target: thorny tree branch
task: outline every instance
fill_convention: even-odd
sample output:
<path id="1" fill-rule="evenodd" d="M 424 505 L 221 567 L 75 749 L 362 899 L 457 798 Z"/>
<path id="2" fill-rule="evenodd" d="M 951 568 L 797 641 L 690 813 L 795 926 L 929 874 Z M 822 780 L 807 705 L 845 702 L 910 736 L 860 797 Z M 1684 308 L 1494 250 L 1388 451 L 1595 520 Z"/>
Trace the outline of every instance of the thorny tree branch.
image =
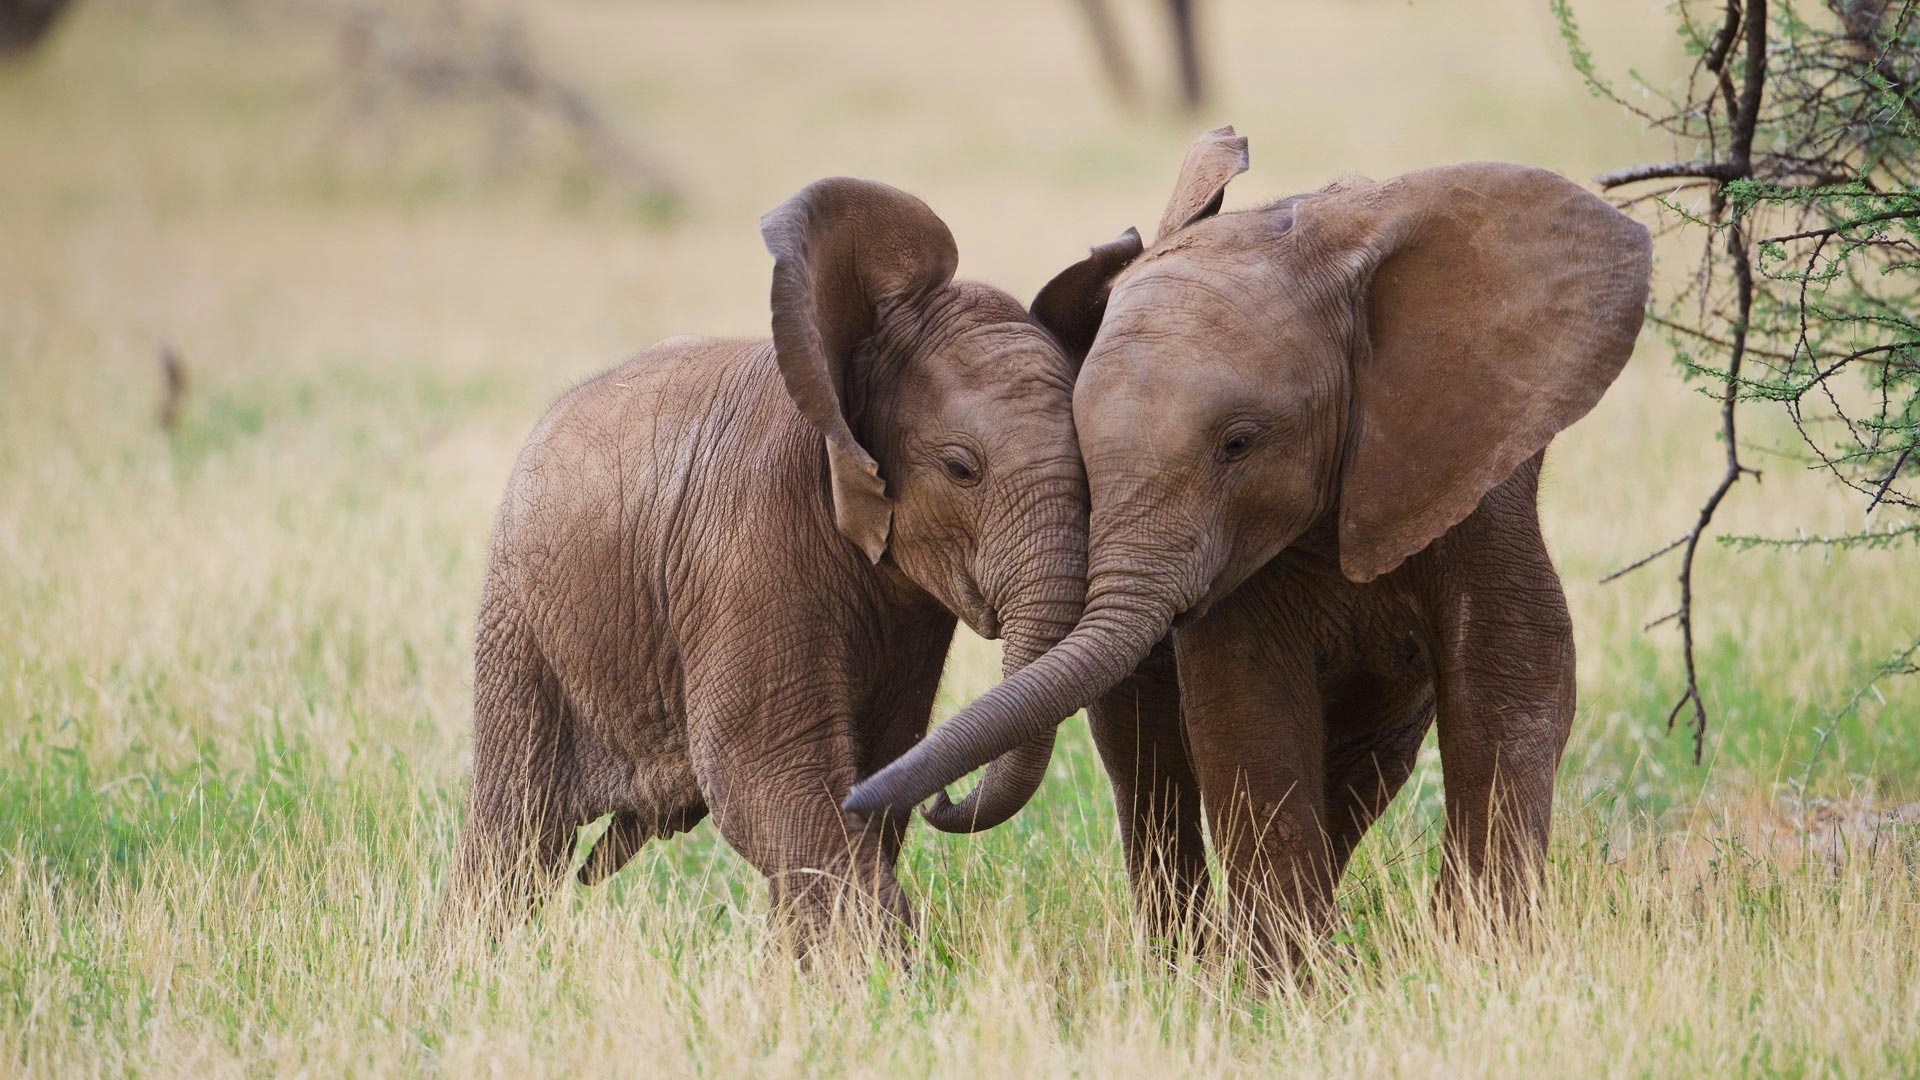
<path id="1" fill-rule="evenodd" d="M 1710 161 L 1706 162 L 1671 162 L 1643 165 L 1603 174 L 1595 178 L 1595 183 L 1604 189 L 1610 189 L 1628 184 L 1657 179 L 1678 178 L 1691 178 L 1723 181 L 1742 178 L 1731 162 Z"/>
<path id="2" fill-rule="evenodd" d="M 1824 228 L 1810 230 L 1763 239 L 1761 244 L 1772 244 L 1804 239 L 1831 237 L 1864 225 L 1900 220 L 1920 218 L 1920 208 L 1908 208 L 1872 214 Z"/>
<path id="3" fill-rule="evenodd" d="M 1693 526 L 1678 539 L 1602 579 L 1608 582 L 1645 566 L 1674 549 L 1682 551 L 1678 580 L 1681 601 L 1673 616 L 1680 629 L 1687 685 L 1666 719 L 1671 729 L 1684 709 L 1692 705 L 1695 762 L 1701 761 L 1708 715 L 1699 689 L 1693 611 L 1693 576 L 1698 546 L 1727 494 L 1743 475 L 1754 473 L 1740 462 L 1736 407 L 1752 309 L 1754 283 L 1746 229 L 1736 220 L 1727 232 L 1727 252 L 1732 260 L 1736 286 L 1736 307 L 1728 350 L 1727 375 L 1721 395 L 1721 435 L 1726 455 L 1725 469 L 1717 484 L 1701 506 Z M 1716 93 L 1724 99 L 1732 82 L 1728 64 L 1736 35 L 1744 36 L 1747 47 L 1743 85 L 1737 100 L 1724 100 L 1730 118 L 1731 138 L 1726 157 L 1702 162 L 1674 162 L 1634 167 L 1603 175 L 1595 182 L 1607 189 L 1650 180 L 1684 177 L 1708 179 L 1724 183 L 1752 177 L 1751 152 L 1766 80 L 1766 0 L 1726 0 L 1726 20 L 1703 64 L 1715 77 Z M 1727 205 L 1722 186 L 1716 186 L 1711 200 L 1716 219 Z"/>
<path id="4" fill-rule="evenodd" d="M 1721 0 L 1711 20 L 1695 17 L 1707 0 L 1677 0 L 1683 33 L 1699 57 L 1684 92 L 1676 96 L 1643 86 L 1666 100 L 1663 111 L 1649 112 L 1627 103 L 1597 76 L 1563 0 L 1555 0 L 1571 57 L 1596 94 L 1620 103 L 1697 156 L 1619 169 L 1595 178 L 1606 191 L 1665 181 L 1659 187 L 1618 200 L 1623 209 L 1652 201 L 1683 227 L 1701 226 L 1725 240 L 1704 245 L 1698 275 L 1651 322 L 1667 330 L 1686 371 L 1717 380 L 1724 467 L 1685 534 L 1602 578 L 1612 582 L 1679 550 L 1679 608 L 1647 624 L 1678 623 L 1687 683 L 1668 716 L 1669 728 L 1691 707 L 1695 762 L 1702 757 L 1707 714 L 1696 663 L 1694 575 L 1697 550 L 1729 492 L 1744 476 L 1760 476 L 1741 459 L 1739 404 L 1752 401 L 1782 404 L 1822 468 L 1868 497 L 1867 514 L 1882 506 L 1914 509 L 1915 495 L 1898 485 L 1920 442 L 1920 329 L 1912 314 L 1920 298 L 1919 218 L 1920 0 L 1826 0 L 1829 30 L 1803 20 L 1793 0 Z M 1879 394 L 1874 415 L 1853 414 L 1830 380 L 1850 366 Z M 1680 206 L 1669 197 L 1677 189 L 1709 187 L 1704 214 Z M 1839 451 L 1829 451 L 1808 429 L 1832 420 L 1844 437 Z M 1756 242 L 1757 218 L 1789 222 Z M 1724 358 L 1724 365 L 1708 365 L 1689 355 L 1696 349 Z M 1810 241 L 1810 250 L 1788 262 L 1788 245 Z M 1885 534 L 1890 544 L 1911 535 L 1903 526 Z"/>
<path id="5" fill-rule="evenodd" d="M 1760 475 L 1740 462 L 1736 427 L 1740 369 L 1745 357 L 1748 322 L 1752 311 L 1753 279 L 1744 228 L 1736 223 L 1728 233 L 1728 251 L 1734 262 L 1739 317 L 1734 326 L 1727 377 L 1721 400 L 1721 431 L 1726 453 L 1726 467 L 1721 479 L 1701 507 L 1694 526 L 1687 532 L 1678 579 L 1681 596 L 1677 616 L 1682 636 L 1686 679 L 1685 690 L 1668 715 L 1667 724 L 1670 730 L 1683 709 L 1691 702 L 1694 716 L 1694 763 L 1701 762 L 1708 717 L 1698 683 L 1693 615 L 1693 574 L 1698 546 L 1722 501 L 1743 474 Z M 1741 118 L 1749 124 L 1746 136 L 1748 146 L 1751 139 L 1750 117 Z M 1753 0 L 1756 9 L 1763 12 L 1765 0 Z"/>

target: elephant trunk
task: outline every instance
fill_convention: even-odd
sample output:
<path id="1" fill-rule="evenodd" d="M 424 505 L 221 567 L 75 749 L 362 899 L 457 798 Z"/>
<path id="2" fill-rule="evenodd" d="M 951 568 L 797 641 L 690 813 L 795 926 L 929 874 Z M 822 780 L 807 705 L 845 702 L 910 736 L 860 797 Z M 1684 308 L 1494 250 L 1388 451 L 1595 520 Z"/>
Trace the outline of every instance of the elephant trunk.
<path id="1" fill-rule="evenodd" d="M 1117 565 L 1092 577 L 1085 612 L 1073 629 L 1055 646 L 984 694 L 894 763 L 853 788 L 843 807 L 854 812 L 902 811 L 942 791 L 946 784 L 1014 750 L 1050 744 L 1058 723 L 1126 677 L 1169 630 L 1173 617 L 1191 601 L 1188 588 L 1165 588 L 1163 582 L 1143 579 L 1139 572 Z M 995 793 L 991 809 L 1000 810 L 1004 796 Z M 1018 792 L 1010 777 L 1005 791 Z M 966 807 L 973 795 L 953 809 Z"/>
<path id="2" fill-rule="evenodd" d="M 1076 474 L 1034 487 L 1029 503 L 1012 509 L 1017 526 L 1010 522 L 1001 535 L 1043 539 L 1018 541 L 1020 548 L 993 553 L 988 561 L 995 572 L 981 576 L 989 594 L 1008 597 L 998 610 L 1003 641 L 1003 678 L 1017 675 L 1067 636 L 1082 616 L 1087 586 L 1087 520 L 1083 480 Z M 971 833 L 996 827 L 1020 811 L 1039 789 L 1050 764 L 1056 730 L 1050 725 L 992 762 L 978 784 L 956 804 L 941 790 L 932 803 L 921 808 L 921 816 L 935 828 L 948 833 Z"/>
<path id="3" fill-rule="evenodd" d="M 932 827 L 947 833 L 971 833 L 992 828 L 1007 821 L 1031 800 L 1046 776 L 1055 740 L 1056 728 L 1051 725 L 991 762 L 979 784 L 956 804 L 941 789 L 932 803 L 921 807 L 920 814 Z M 1004 617 L 1003 677 L 1012 677 L 1037 660 L 1069 633 L 1082 612 L 1083 578 L 1077 575 L 1046 580 L 1033 590 L 1035 598 L 1009 607 Z"/>

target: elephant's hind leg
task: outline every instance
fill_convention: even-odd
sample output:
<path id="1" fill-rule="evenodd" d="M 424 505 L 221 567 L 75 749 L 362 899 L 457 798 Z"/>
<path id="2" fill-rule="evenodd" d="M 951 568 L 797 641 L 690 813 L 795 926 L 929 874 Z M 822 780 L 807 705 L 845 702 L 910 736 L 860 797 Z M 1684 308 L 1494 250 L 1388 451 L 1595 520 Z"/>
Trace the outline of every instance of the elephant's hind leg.
<path id="1" fill-rule="evenodd" d="M 566 870 L 578 817 L 568 786 L 566 764 L 569 759 L 564 696 L 531 637 L 511 615 L 484 618 L 476 652 L 474 781 L 447 904 L 449 912 L 500 926 L 523 918 L 552 891 Z"/>
<path id="2" fill-rule="evenodd" d="M 851 937 L 856 945 L 876 938 L 900 942 L 913 918 L 892 866 L 893 831 L 878 819 L 862 820 L 839 807 L 856 778 L 858 756 L 852 723 L 829 706 L 797 705 L 777 718 L 755 723 L 754 728 L 787 733 L 781 740 L 741 738 L 737 730 L 697 745 L 695 767 L 722 837 L 768 879 L 776 932 L 790 939 L 796 953 L 805 957 L 826 941 Z M 710 718 L 695 729 L 717 734 L 723 729 Z M 767 745 L 779 746 L 778 756 L 768 756 Z"/>
<path id="3" fill-rule="evenodd" d="M 1435 710 L 1431 679 L 1403 680 L 1363 677 L 1360 684 L 1345 688 L 1348 692 L 1331 696 L 1327 704 L 1325 821 L 1334 878 L 1338 880 L 1357 846 L 1412 773 L 1422 744 L 1433 721 Z"/>

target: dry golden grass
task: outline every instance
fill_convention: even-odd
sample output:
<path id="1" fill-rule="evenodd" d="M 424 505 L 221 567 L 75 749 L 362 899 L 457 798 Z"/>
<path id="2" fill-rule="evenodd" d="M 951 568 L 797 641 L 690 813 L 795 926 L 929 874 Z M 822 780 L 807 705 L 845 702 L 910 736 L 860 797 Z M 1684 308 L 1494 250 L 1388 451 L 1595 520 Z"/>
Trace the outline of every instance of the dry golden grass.
<path id="1" fill-rule="evenodd" d="M 1582 690 L 1545 913 L 1525 943 L 1461 943 L 1427 917 L 1439 777 L 1431 762 L 1371 843 L 1342 894 L 1350 924 L 1304 985 L 1261 999 L 1219 971 L 1165 968 L 1133 939 L 1105 785 L 1076 720 L 1040 801 L 1012 825 L 975 840 L 916 837 L 905 866 L 926 925 L 915 968 L 801 975 L 762 942 L 760 884 L 709 829 L 650 849 L 607 888 L 575 891 L 495 949 L 458 935 L 438 954 L 428 925 L 464 784 L 471 624 L 490 515 L 517 443 L 560 389 L 662 335 L 764 333 L 766 266 L 756 216 L 817 175 L 853 172 L 914 189 L 953 224 L 966 272 L 1027 294 L 1088 245 L 1155 218 L 1184 144 L 1200 126 L 1230 120 L 1251 137 L 1255 164 L 1228 200 L 1241 205 L 1332 179 L 1477 156 L 1532 161 L 1578 175 L 1660 154 L 1566 69 L 1544 4 L 1210 3 L 1221 97 L 1202 120 L 1117 113 L 1095 82 L 1072 4 L 545 4 L 524 9 L 546 55 L 667 153 L 688 194 L 670 215 L 598 184 L 562 139 L 502 176 L 477 175 L 486 117 L 453 105 L 349 134 L 323 21 L 285 8 L 90 0 L 42 58 L 0 76 L 0 844 L 0 1072 L 190 1074 L 425 1071 L 848 1074 L 1361 1072 L 1402 1074 L 1911 1072 L 1918 1069 L 1914 846 L 1898 804 L 1920 797 L 1919 691 L 1896 681 L 1837 726 L 1824 719 L 1874 659 L 1912 636 L 1920 589 L 1890 556 L 1707 555 L 1701 636 L 1716 719 L 1704 770 L 1663 723 L 1676 683 L 1671 638 L 1639 627 L 1672 606 L 1667 570 L 1601 588 L 1597 577 L 1684 529 L 1717 464 L 1711 404 L 1686 392 L 1652 340 L 1596 413 L 1555 444 L 1543 513 L 1575 610 Z M 1859 511 L 1783 459 L 1728 504 L 1729 532 L 1842 531 Z M 1659 13 L 1594 4 L 1584 17 L 1599 52 L 1659 72 L 1675 64 Z M 161 343 L 177 348 L 192 379 L 177 433 L 156 430 Z M 943 711 L 991 684 L 993 648 L 966 640 L 951 661 Z M 1155 27 L 1143 4 L 1124 9 L 1138 39 Z"/>

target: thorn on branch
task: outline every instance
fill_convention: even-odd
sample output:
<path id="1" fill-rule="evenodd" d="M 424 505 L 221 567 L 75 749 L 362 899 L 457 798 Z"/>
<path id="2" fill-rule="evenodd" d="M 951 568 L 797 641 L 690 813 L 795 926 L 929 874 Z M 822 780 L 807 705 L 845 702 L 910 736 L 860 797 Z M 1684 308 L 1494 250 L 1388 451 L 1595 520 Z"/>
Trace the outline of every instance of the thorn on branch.
<path id="1" fill-rule="evenodd" d="M 1916 443 L 1909 443 L 1880 482 L 1874 495 L 1866 509 L 1864 516 L 1869 517 L 1884 499 L 1891 485 L 1915 449 Z"/>

